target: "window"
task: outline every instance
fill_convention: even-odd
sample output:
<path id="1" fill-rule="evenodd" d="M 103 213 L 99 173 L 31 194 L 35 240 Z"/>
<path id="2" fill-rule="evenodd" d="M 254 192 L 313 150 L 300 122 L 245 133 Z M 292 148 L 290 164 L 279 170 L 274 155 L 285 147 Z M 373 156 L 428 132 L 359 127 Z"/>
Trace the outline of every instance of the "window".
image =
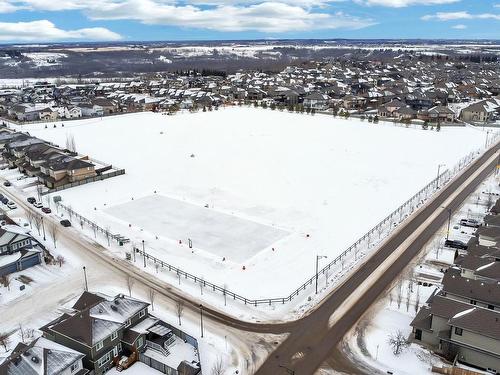
<path id="1" fill-rule="evenodd" d="M 138 348 L 142 347 L 142 346 L 144 342 L 144 337 L 142 336 L 140 336 L 137 341 L 137 343 L 136 347 Z"/>
<path id="2" fill-rule="evenodd" d="M 141 318 L 145 316 L 146 314 L 146 309 L 142 310 L 139 312 L 139 318 Z"/>
<path id="3" fill-rule="evenodd" d="M 108 352 L 102 357 L 98 360 L 98 367 L 101 367 L 106 364 L 110 361 L 110 352 Z"/>
<path id="4" fill-rule="evenodd" d="M 463 330 L 461 328 L 457 327 L 455 327 L 455 334 L 459 336 L 462 336 Z"/>
<path id="5" fill-rule="evenodd" d="M 493 310 L 494 310 L 494 305 L 489 304 L 488 307 L 488 309 Z"/>
<path id="6" fill-rule="evenodd" d="M 73 373 L 80 368 L 79 363 L 80 362 L 76 362 L 74 363 L 70 366 L 70 370 L 72 374 Z"/>
<path id="7" fill-rule="evenodd" d="M 127 327 L 131 325 L 131 319 L 130 318 L 128 319 L 127 320 L 125 324 L 125 327 Z"/>
<path id="8" fill-rule="evenodd" d="M 115 340 L 118 336 L 118 331 L 116 331 L 112 333 L 111 336 L 111 341 Z"/>
<path id="9" fill-rule="evenodd" d="M 103 347 L 103 342 L 101 341 L 97 343 L 96 346 L 96 352 L 102 349 Z"/>
<path id="10" fill-rule="evenodd" d="M 118 348 L 115 346 L 113 349 L 113 358 L 118 356 Z"/>
<path id="11" fill-rule="evenodd" d="M 470 304 L 475 305 L 476 305 L 477 302 L 474 300 L 470 300 Z"/>
<path id="12" fill-rule="evenodd" d="M 422 340 L 422 330 L 418 329 L 416 329 L 415 332 L 415 339 L 418 340 Z"/>

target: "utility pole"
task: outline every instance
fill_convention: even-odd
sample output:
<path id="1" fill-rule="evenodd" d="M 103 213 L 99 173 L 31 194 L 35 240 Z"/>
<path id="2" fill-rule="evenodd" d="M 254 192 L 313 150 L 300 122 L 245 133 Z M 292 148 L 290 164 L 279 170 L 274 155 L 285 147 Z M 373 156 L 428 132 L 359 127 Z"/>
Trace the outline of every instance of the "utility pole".
<path id="1" fill-rule="evenodd" d="M 327 258 L 327 256 L 323 256 L 317 255 L 316 258 L 316 264 L 315 281 L 315 293 L 318 294 L 318 276 L 319 268 L 318 270 L 319 264 L 319 260 L 323 258 Z"/>
<path id="2" fill-rule="evenodd" d="M 442 208 L 446 209 L 448 212 L 448 220 L 447 229 L 446 240 L 450 239 L 449 238 L 450 229 L 451 223 L 451 218 L 452 212 L 451 208 L 446 207 L 442 206 Z"/>
<path id="3" fill-rule="evenodd" d="M 84 279 L 85 285 L 85 291 L 88 291 L 88 284 L 87 279 L 86 268 L 87 267 L 83 266 Z"/>

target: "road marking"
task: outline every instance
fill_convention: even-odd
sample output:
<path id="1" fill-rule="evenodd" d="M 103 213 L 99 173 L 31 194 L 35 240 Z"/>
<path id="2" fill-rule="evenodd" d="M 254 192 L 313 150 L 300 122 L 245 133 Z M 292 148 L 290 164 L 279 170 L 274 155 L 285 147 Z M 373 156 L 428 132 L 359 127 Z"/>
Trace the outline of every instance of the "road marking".
<path id="1" fill-rule="evenodd" d="M 370 276 L 363 281 L 344 301 L 334 312 L 330 317 L 328 322 L 329 328 L 333 327 L 339 319 L 343 317 L 362 297 L 366 291 L 374 285 L 374 284 L 404 252 L 427 227 L 438 216 L 446 209 L 440 206 L 395 250 L 372 272 Z M 443 202 L 442 206 L 448 206 L 468 184 L 484 171 L 489 164 L 498 157 L 498 150 L 483 164 L 481 168 L 477 170 L 465 181 Z"/>

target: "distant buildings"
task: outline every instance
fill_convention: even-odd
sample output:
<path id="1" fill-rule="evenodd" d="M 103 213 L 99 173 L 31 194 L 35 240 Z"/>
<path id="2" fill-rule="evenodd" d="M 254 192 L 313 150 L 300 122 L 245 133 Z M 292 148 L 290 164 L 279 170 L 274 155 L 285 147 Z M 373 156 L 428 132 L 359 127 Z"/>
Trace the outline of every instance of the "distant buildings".
<path id="1" fill-rule="evenodd" d="M 343 61 L 311 62 L 305 66 L 290 66 L 278 73 L 266 73 L 255 71 L 247 71 L 225 76 L 203 74 L 193 71 L 182 74 L 165 73 L 162 78 L 148 81 L 140 79 L 125 82 L 70 85 L 56 85 L 42 82 L 29 87 L 0 90 L 0 115 L 20 122 L 39 121 L 50 121 L 101 116 L 140 111 L 163 111 L 174 112 L 179 109 L 196 110 L 224 105 L 266 103 L 267 107 L 299 111 L 303 110 L 349 112 L 354 115 L 371 115 L 378 113 L 379 117 L 396 121 L 419 121 L 444 124 L 460 121 L 482 123 L 495 121 L 500 116 L 499 82 L 498 78 L 500 67 L 495 63 L 456 63 L 446 60 L 402 59 L 384 62 L 378 61 Z"/>

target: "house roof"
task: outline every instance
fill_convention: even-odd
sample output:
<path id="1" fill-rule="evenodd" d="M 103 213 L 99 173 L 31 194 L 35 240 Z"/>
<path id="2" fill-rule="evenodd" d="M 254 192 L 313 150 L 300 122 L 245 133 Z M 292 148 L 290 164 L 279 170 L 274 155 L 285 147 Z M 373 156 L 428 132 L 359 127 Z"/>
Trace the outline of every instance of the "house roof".
<path id="1" fill-rule="evenodd" d="M 447 293 L 482 302 L 495 305 L 500 305 L 500 284 L 494 282 L 490 282 L 482 280 L 478 280 L 461 277 L 459 269 L 448 269 L 443 278 L 442 282 L 443 286 L 443 290 Z"/>
<path id="2" fill-rule="evenodd" d="M 42 337 L 32 341 L 30 344 L 19 343 L 7 359 L 0 365 L 0 374 L 5 375 L 57 375 L 62 373 L 74 363 L 84 358 L 83 354 L 59 344 L 52 342 Z M 85 370 L 79 374 L 84 374 L 89 371 Z"/>
<path id="3" fill-rule="evenodd" d="M 492 338 L 496 340 L 500 340 L 500 313 L 496 311 L 477 307 L 470 308 L 470 309 L 457 314 L 448 321 L 450 325 L 485 336 Z"/>

